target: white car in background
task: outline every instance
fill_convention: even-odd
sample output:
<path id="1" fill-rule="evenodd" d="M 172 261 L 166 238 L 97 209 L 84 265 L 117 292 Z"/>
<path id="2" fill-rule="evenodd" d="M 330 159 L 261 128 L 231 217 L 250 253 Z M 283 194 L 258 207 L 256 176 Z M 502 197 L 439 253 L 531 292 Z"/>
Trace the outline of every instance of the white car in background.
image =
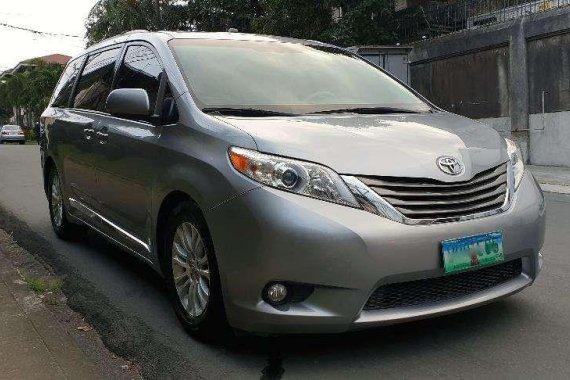
<path id="1" fill-rule="evenodd" d="M 21 127 L 17 125 L 5 125 L 0 128 L 0 145 L 8 142 L 12 142 L 21 144 L 21 145 L 25 144 L 25 135 Z"/>

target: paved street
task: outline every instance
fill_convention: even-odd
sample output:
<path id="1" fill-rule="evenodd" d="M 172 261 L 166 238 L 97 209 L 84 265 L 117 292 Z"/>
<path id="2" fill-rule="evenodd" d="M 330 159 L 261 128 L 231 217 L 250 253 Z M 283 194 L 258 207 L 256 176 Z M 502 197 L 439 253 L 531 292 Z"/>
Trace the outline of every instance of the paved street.
<path id="1" fill-rule="evenodd" d="M 0 227 L 11 233 L 24 248 L 39 255 L 67 277 L 65 289 L 71 307 L 81 312 L 100 333 L 107 346 L 115 352 L 142 365 L 144 377 L 229 378 L 325 378 L 369 377 L 430 378 L 445 376 L 452 378 L 570 378 L 570 257 L 570 195 L 547 194 L 547 238 L 545 248 L 545 268 L 534 286 L 513 297 L 479 309 L 441 318 L 355 333 L 325 336 L 284 337 L 276 339 L 253 338 L 241 339 L 230 344 L 210 345 L 194 340 L 186 334 L 176 320 L 158 276 L 134 259 L 91 234 L 84 241 L 68 243 L 57 240 L 49 223 L 46 199 L 42 188 L 39 153 L 36 146 L 0 146 L 0 210 Z"/>

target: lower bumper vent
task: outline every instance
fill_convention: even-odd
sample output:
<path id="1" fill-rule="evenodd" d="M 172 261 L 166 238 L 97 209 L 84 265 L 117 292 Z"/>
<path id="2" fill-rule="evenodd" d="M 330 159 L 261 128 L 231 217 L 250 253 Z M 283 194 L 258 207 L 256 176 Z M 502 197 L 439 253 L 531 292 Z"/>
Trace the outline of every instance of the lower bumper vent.
<path id="1" fill-rule="evenodd" d="M 472 271 L 444 276 L 435 278 L 390 284 L 379 287 L 370 297 L 365 305 L 363 310 L 379 310 L 429 304 L 445 301 L 488 289 L 515 278 L 522 274 L 522 259 L 516 260 Z"/>

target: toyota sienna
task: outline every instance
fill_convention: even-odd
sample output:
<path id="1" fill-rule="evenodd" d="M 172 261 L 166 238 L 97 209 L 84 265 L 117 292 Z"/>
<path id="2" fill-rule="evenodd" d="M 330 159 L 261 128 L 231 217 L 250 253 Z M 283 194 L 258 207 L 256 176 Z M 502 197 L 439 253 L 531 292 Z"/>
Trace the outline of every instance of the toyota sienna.
<path id="1" fill-rule="evenodd" d="M 442 110 L 380 68 L 346 50 L 319 42 L 234 33 L 131 32 L 97 44 L 69 62 L 42 117 L 42 163 L 51 221 L 56 234 L 63 239 L 76 239 L 87 226 L 147 263 L 164 276 L 177 316 L 188 331 L 211 337 L 226 327 L 264 334 L 340 332 L 430 317 L 475 307 L 515 293 L 532 284 L 541 269 L 545 211 L 542 191 L 526 168 L 517 145 L 481 123 Z"/>

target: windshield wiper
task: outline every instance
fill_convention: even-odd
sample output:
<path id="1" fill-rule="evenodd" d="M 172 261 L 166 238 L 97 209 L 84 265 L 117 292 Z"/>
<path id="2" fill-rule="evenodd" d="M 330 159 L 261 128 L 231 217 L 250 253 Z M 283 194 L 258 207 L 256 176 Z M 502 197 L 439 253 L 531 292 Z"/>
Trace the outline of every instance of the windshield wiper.
<path id="1" fill-rule="evenodd" d="M 404 113 L 420 113 L 425 111 L 423 111 L 404 108 L 386 107 L 357 107 L 353 108 L 349 108 L 326 110 L 309 113 L 312 114 L 325 114 L 346 113 L 369 114 L 381 114 Z"/>
<path id="2" fill-rule="evenodd" d="M 218 113 L 223 115 L 246 116 L 256 117 L 271 116 L 295 116 L 294 114 L 282 112 L 263 109 L 251 108 L 243 108 L 221 107 L 207 107 L 202 109 L 202 112 L 207 113 Z"/>

